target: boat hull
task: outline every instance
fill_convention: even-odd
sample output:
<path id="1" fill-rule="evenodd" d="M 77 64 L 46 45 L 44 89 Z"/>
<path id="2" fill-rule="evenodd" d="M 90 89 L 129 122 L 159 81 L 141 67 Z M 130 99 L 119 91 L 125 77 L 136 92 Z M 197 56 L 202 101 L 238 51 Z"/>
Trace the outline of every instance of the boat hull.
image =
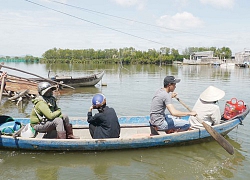
<path id="1" fill-rule="evenodd" d="M 158 135 L 151 135 L 149 123 L 149 116 L 143 117 L 120 117 L 119 121 L 121 125 L 121 138 L 99 139 L 92 139 L 89 134 L 88 129 L 88 124 L 86 119 L 72 119 L 71 122 L 74 128 L 74 134 L 80 136 L 82 139 L 57 139 L 35 138 L 28 138 L 18 137 L 14 138 L 11 136 L 1 135 L 0 140 L 0 147 L 3 148 L 19 149 L 32 150 L 47 150 L 74 151 L 97 151 L 108 150 L 129 149 L 144 148 L 164 146 L 172 146 L 190 144 L 194 143 L 203 142 L 206 140 L 210 140 L 211 138 L 210 134 L 202 127 L 187 131 L 175 133 Z M 243 120 L 249 112 L 249 107 L 245 112 L 236 118 L 231 120 L 225 121 L 221 124 L 213 126 L 214 130 L 223 135 L 227 134 L 236 127 L 241 124 Z M 25 124 L 29 122 L 29 119 L 16 119 L 16 120 Z"/>
<path id="2" fill-rule="evenodd" d="M 97 84 L 99 82 L 100 82 L 104 74 L 104 71 L 101 72 L 96 74 L 94 74 L 90 76 L 74 78 L 70 76 L 71 77 L 59 77 L 53 78 L 54 81 L 68 85 L 74 87 L 84 87 L 93 86 Z"/>
<path id="3" fill-rule="evenodd" d="M 53 85 L 57 83 L 59 83 L 59 84 L 61 88 L 67 88 L 67 86 L 61 85 L 60 84 L 64 84 L 73 87 L 85 87 L 94 86 L 99 82 L 101 81 L 104 75 L 105 71 L 103 71 L 98 73 L 90 75 L 91 76 L 79 77 L 75 77 L 75 78 L 71 76 L 58 76 L 51 78 L 48 79 L 50 83 L 51 80 L 55 82 Z M 31 78 L 29 79 L 38 82 L 46 81 L 45 79 L 37 78 Z"/>
<path id="4" fill-rule="evenodd" d="M 19 137 L 15 139 L 9 136 L 1 137 L 0 145 L 1 147 L 17 149 L 36 150 L 71 150 L 78 151 L 82 150 L 91 151 L 122 149 L 146 148 L 150 147 L 161 146 L 170 146 L 188 143 L 189 145 L 193 142 L 198 143 L 198 140 L 202 141 L 206 138 L 211 138 L 209 133 L 204 129 L 202 130 L 194 130 L 190 133 L 183 132 L 166 135 L 150 136 L 150 133 L 146 134 L 141 137 L 140 136 L 136 137 L 127 138 L 101 139 L 82 139 L 78 140 L 74 139 L 75 140 L 67 139 L 64 140 L 60 139 L 45 139 L 27 138 L 23 138 Z M 233 129 L 239 124 L 239 120 L 235 120 L 234 123 L 231 123 L 221 129 L 217 132 L 221 133 L 225 135 Z"/>

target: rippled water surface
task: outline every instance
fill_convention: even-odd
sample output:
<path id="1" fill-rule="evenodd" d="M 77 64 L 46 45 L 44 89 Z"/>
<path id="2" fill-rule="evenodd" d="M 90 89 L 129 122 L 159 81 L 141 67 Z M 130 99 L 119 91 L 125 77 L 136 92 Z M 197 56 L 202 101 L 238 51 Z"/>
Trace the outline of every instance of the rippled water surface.
<path id="1" fill-rule="evenodd" d="M 176 147 L 169 147 L 120 151 L 90 152 L 40 152 L 0 150 L 0 173 L 2 179 L 145 179 L 238 179 L 248 179 L 249 175 L 250 161 L 249 155 L 250 147 L 249 133 L 250 125 L 250 114 L 244 121 L 244 126 L 240 126 L 228 134 L 227 139 L 235 148 L 235 155 L 230 155 L 214 141 L 192 145 Z M 119 65 L 108 65 L 54 64 L 50 65 L 38 64 L 10 63 L 4 65 L 6 65 L 34 73 L 40 76 L 47 77 L 49 69 L 52 69 L 51 75 L 55 74 L 78 76 L 86 76 L 105 68 L 105 74 L 102 81 L 94 87 L 71 89 L 63 89 L 58 96 L 58 103 L 64 113 L 67 113 L 70 117 L 85 116 L 91 104 L 91 99 L 94 94 L 99 92 L 105 94 L 108 105 L 114 107 L 118 115 L 149 115 L 151 99 L 154 93 L 157 89 L 162 87 L 164 77 L 167 75 L 173 75 L 182 80 L 177 86 L 176 91 L 180 99 L 187 105 L 192 108 L 198 97 L 209 85 L 213 85 L 225 91 L 226 95 L 219 103 L 223 112 L 225 102 L 233 97 L 244 100 L 247 105 L 250 101 L 249 89 L 250 79 L 250 75 L 249 68 L 240 68 L 224 69 L 219 67 L 201 66 L 164 66 L 160 67 L 153 65 L 135 65 L 119 67 Z M 16 117 L 29 117 L 33 104 L 30 102 L 24 102 L 22 106 L 16 106 L 15 102 L 7 101 L 7 97 L 3 97 L 1 105 L 0 113 Z M 31 77 L 26 74 L 2 68 L 3 71 L 20 76 Z M 186 111 L 176 100 L 174 106 L 179 110 Z M 107 86 L 101 86 L 101 83 L 107 84 Z"/>

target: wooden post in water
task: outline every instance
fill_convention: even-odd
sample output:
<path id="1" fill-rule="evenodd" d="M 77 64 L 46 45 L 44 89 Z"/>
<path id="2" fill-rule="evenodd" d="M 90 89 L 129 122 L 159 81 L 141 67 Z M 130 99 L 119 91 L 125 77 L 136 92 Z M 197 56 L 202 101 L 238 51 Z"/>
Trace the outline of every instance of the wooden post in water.
<path id="1" fill-rule="evenodd" d="M 5 76 L 3 75 L 1 80 L 1 84 L 0 97 L 0 105 L 1 103 L 2 95 L 4 87 L 5 81 Z"/>

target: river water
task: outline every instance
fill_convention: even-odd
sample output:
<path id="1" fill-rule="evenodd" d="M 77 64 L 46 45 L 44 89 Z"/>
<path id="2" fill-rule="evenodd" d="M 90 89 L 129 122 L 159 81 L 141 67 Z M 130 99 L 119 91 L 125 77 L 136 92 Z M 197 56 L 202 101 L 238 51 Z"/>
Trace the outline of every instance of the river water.
<path id="1" fill-rule="evenodd" d="M 0 149 L 0 169 L 1 179 L 44 179 L 48 180 L 61 179 L 169 179 L 238 179 L 248 179 L 250 175 L 250 141 L 249 137 L 250 121 L 250 116 L 249 114 L 243 122 L 244 126 L 240 126 L 228 134 L 227 139 L 235 148 L 235 155 L 230 155 L 215 141 L 192 145 L 176 147 L 168 147 L 144 149 L 95 152 L 46 152 L 6 150 Z M 151 99 L 155 91 L 163 86 L 163 80 L 166 75 L 173 75 L 182 80 L 177 85 L 176 92 L 178 93 L 178 97 L 188 106 L 192 108 L 198 97 L 209 85 L 213 85 L 225 91 L 226 95 L 219 103 L 222 112 L 226 101 L 234 97 L 243 100 L 247 105 L 250 100 L 249 86 L 250 80 L 250 68 L 223 68 L 211 66 L 194 66 L 190 65 L 180 66 L 132 65 L 126 66 L 97 64 L 99 65 L 81 64 L 54 64 L 50 65 L 17 63 L 11 62 L 4 65 L 13 67 L 36 74 L 40 76 L 47 77 L 49 69 L 51 75 L 55 74 L 77 76 L 85 76 L 104 69 L 105 73 L 103 80 L 94 87 L 71 89 L 63 89 L 57 97 L 59 105 L 64 113 L 68 114 L 71 117 L 86 116 L 88 110 L 91 105 L 91 99 L 95 93 L 103 93 L 107 99 L 107 104 L 115 109 L 118 115 L 128 116 L 137 115 L 149 115 Z M 17 106 L 15 102 L 8 101 L 6 97 L 2 98 L 0 113 L 9 115 L 15 117 L 29 117 L 33 104 L 29 101 L 25 102 L 21 105 Z M 27 77 L 32 77 L 23 73 L 2 68 L 10 74 Z M 177 110 L 186 111 L 184 107 L 177 102 L 179 101 L 173 101 Z M 102 84 L 107 84 L 107 86 L 102 86 Z"/>

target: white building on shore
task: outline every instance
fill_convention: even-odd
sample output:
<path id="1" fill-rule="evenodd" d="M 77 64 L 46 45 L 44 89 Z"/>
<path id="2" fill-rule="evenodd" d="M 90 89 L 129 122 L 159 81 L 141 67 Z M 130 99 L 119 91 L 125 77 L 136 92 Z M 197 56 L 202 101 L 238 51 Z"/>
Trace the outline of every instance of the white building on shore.
<path id="1" fill-rule="evenodd" d="M 200 52 L 195 52 L 190 55 L 190 59 L 185 59 L 184 57 L 183 62 L 183 64 L 195 65 L 198 64 L 206 65 L 211 64 L 216 64 L 216 63 L 220 64 L 220 61 L 218 57 L 214 57 L 214 52 L 212 51 L 204 51 Z"/>
<path id="2" fill-rule="evenodd" d="M 249 64 L 250 60 L 250 49 L 243 49 L 245 50 L 241 52 L 235 53 L 235 63 L 238 64 Z"/>

